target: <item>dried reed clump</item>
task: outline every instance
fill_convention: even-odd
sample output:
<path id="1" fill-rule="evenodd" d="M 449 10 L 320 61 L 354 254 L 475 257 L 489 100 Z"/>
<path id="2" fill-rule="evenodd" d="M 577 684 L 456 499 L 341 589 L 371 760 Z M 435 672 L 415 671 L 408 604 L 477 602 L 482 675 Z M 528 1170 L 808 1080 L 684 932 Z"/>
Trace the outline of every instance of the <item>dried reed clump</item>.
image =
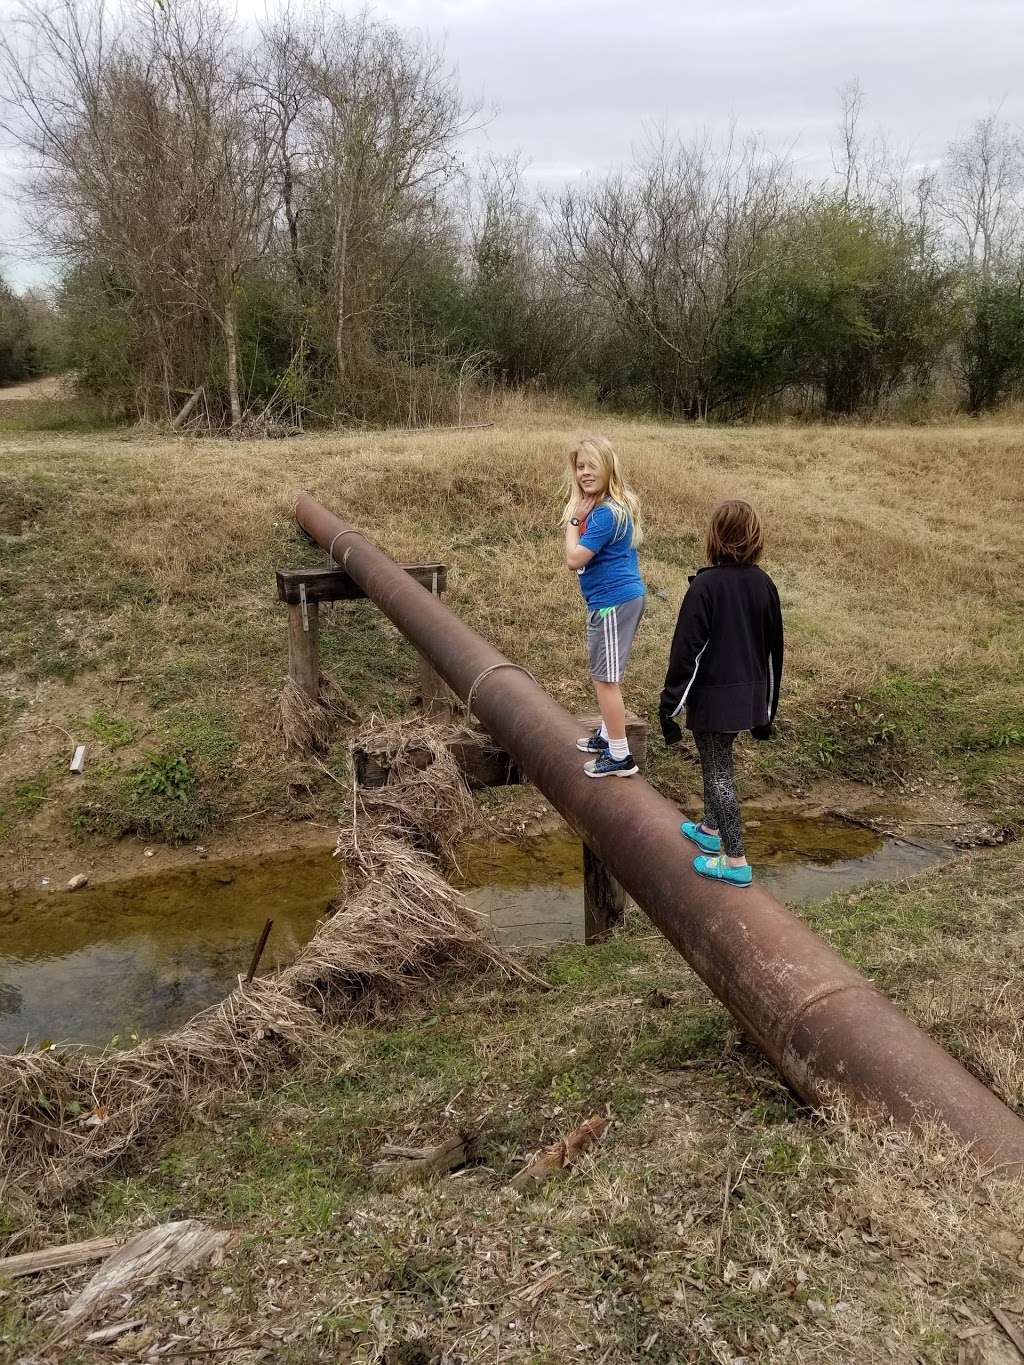
<path id="1" fill-rule="evenodd" d="M 79 1046 L 0 1056 L 0 1192 L 50 1201 L 62 1198 L 95 1179 L 134 1148 L 213 1106 L 218 1096 L 238 1090 L 273 1071 L 317 1056 L 323 1045 L 321 1021 L 315 1010 L 283 991 L 273 976 L 237 988 L 226 1000 L 196 1016 L 177 1031 L 132 1048 L 96 1055 Z"/>
<path id="2" fill-rule="evenodd" d="M 411 848 L 396 826 L 368 824 L 356 835 L 349 830 L 339 840 L 337 855 L 344 861 L 349 885 L 358 888 L 346 898 L 343 910 L 326 923 L 294 965 L 282 972 L 281 983 L 291 996 L 313 1007 L 327 1023 L 335 1023 L 359 1010 L 361 1017 L 375 1018 L 392 1010 L 404 995 L 429 988 L 451 966 L 468 972 L 492 967 L 523 979 L 533 979 L 498 946 L 481 935 L 478 917 L 452 889 L 424 854 Z"/>
<path id="3" fill-rule="evenodd" d="M 358 721 L 359 713 L 355 704 L 329 675 L 320 673 L 319 698 L 315 702 L 298 688 L 291 678 L 286 679 L 279 698 L 279 721 L 287 749 L 303 752 L 326 752 L 339 725 Z"/>
<path id="4" fill-rule="evenodd" d="M 242 1090 L 284 1068 L 339 1055 L 344 1042 L 329 1030 L 351 1019 L 379 1018 L 407 998 L 427 992 L 446 972 L 495 969 L 530 980 L 509 955 L 481 935 L 475 916 L 446 882 L 428 856 L 409 847 L 410 826 L 388 810 L 383 818 L 364 815 L 360 829 L 340 838 L 338 852 L 345 862 L 347 894 L 338 912 L 321 926 L 294 964 L 277 974 L 239 985 L 225 1001 L 198 1015 L 179 1030 L 130 1049 L 96 1055 L 78 1047 L 0 1057 L 0 1193 L 48 1202 L 68 1196 L 135 1151 L 216 1105 L 224 1095 Z M 461 798 L 441 799 L 439 773 L 432 778 L 436 809 L 461 809 Z"/>
<path id="5" fill-rule="evenodd" d="M 456 846 L 477 828 L 478 810 L 447 743 L 452 724 L 413 722 L 391 725 L 383 733 L 370 726 L 354 740 L 354 746 L 371 744 L 377 754 L 386 754 L 387 780 L 382 787 L 361 789 L 357 795 L 361 815 L 353 826 L 357 830 L 363 816 L 376 828 L 388 828 L 395 835 L 431 852 L 446 866 L 453 865 Z M 339 853 L 348 836 L 339 841 Z"/>

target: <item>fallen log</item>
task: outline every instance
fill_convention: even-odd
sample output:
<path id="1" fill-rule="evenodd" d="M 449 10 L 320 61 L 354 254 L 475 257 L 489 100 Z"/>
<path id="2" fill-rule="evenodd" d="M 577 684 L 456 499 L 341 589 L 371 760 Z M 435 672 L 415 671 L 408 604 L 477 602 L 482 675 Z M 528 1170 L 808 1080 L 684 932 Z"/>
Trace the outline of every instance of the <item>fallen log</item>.
<path id="1" fill-rule="evenodd" d="M 12 1256 L 0 1260 L 0 1279 L 40 1273 L 50 1270 L 70 1268 L 97 1259 L 103 1259 L 115 1252 L 121 1244 L 117 1238 L 100 1237 L 79 1242 Z"/>
<path id="2" fill-rule="evenodd" d="M 115 1296 L 122 1294 L 131 1286 L 156 1282 L 160 1278 L 172 1278 L 199 1263 L 219 1256 L 233 1236 L 231 1232 L 212 1229 L 200 1222 L 188 1219 L 166 1223 L 143 1231 L 115 1251 L 92 1277 L 68 1307 L 50 1341 L 51 1346 L 65 1337 L 92 1317 Z"/>
<path id="3" fill-rule="evenodd" d="M 476 1157 L 479 1131 L 473 1130 L 455 1134 L 434 1147 L 418 1148 L 387 1144 L 381 1148 L 380 1158 L 372 1168 L 374 1173 L 404 1179 L 422 1179 L 445 1173 L 465 1165 Z"/>
<path id="4" fill-rule="evenodd" d="M 514 1188 L 521 1189 L 532 1183 L 544 1180 L 566 1169 L 584 1152 L 601 1138 L 609 1125 L 609 1119 L 595 1115 L 583 1123 L 566 1138 L 554 1144 L 520 1171 L 510 1182 Z"/>
<path id="5" fill-rule="evenodd" d="M 171 429 L 176 430 L 187 420 L 197 405 L 204 392 L 203 386 L 201 386 L 192 392 L 190 396 L 171 422 Z"/>

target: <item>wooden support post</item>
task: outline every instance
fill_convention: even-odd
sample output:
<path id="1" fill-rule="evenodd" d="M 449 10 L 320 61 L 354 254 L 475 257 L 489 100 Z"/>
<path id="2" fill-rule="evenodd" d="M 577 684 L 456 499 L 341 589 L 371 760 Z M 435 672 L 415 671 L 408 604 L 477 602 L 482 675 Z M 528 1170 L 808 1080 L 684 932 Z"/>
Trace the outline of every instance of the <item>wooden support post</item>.
<path id="1" fill-rule="evenodd" d="M 611 875 L 603 861 L 584 843 L 583 849 L 584 905 L 584 941 L 589 945 L 603 941 L 624 922 L 626 899 L 625 891 Z"/>
<path id="2" fill-rule="evenodd" d="M 421 706 L 425 713 L 439 713 L 449 710 L 448 691 L 445 683 L 426 657 L 421 653 L 419 663 L 420 689 Z M 435 572 L 430 583 L 432 594 L 439 600 L 446 584 L 446 578 Z"/>
<path id="3" fill-rule="evenodd" d="M 447 688 L 440 676 L 426 658 L 421 654 L 419 664 L 421 706 L 426 713 L 439 713 L 449 709 Z"/>
<path id="4" fill-rule="evenodd" d="M 584 939 L 586 944 L 594 944 L 602 941 L 624 923 L 626 895 L 619 883 L 613 878 L 600 858 L 584 843 L 583 849 L 584 897 Z M 648 726 L 646 721 L 627 709 L 626 716 L 626 734 L 632 755 L 642 773 L 646 766 Z M 589 733 L 601 725 L 600 713 L 577 716 L 581 734 Z"/>
<path id="5" fill-rule="evenodd" d="M 312 702 L 318 703 L 320 698 L 319 625 L 319 605 L 317 601 L 304 600 L 299 603 L 288 605 L 289 649 L 289 676 L 296 688 Z"/>
<path id="6" fill-rule="evenodd" d="M 278 597 L 289 607 L 290 674 L 296 685 L 315 701 L 319 696 L 319 668 L 316 656 L 319 631 L 318 603 L 365 599 L 365 594 L 341 568 L 334 566 L 325 569 L 277 570 Z M 443 681 L 422 654 L 419 663 L 420 691 L 423 709 L 428 712 L 443 712 L 449 709 L 449 693 Z M 439 598 L 447 586 L 447 567 L 442 563 L 402 565 L 408 574 Z M 299 612 L 304 605 L 308 630 L 304 629 Z"/>

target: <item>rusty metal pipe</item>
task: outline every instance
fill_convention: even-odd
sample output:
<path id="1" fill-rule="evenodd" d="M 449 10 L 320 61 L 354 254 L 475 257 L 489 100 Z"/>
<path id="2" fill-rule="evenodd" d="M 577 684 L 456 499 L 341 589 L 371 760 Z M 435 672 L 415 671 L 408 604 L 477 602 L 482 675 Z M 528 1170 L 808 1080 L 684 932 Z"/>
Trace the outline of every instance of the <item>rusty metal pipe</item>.
<path id="1" fill-rule="evenodd" d="M 583 775 L 574 719 L 525 673 L 515 667 L 367 539 L 304 493 L 295 504 L 298 523 L 324 548 L 334 545 L 334 558 L 465 701 L 473 689 L 472 712 L 597 855 L 795 1089 L 811 1105 L 827 1105 L 836 1093 L 906 1124 L 937 1120 L 974 1149 L 978 1157 L 1018 1176 L 1024 1174 L 1024 1122 L 758 884 L 739 890 L 699 878 L 690 865 L 689 850 L 679 834 L 679 811 L 641 778 L 597 783 Z"/>

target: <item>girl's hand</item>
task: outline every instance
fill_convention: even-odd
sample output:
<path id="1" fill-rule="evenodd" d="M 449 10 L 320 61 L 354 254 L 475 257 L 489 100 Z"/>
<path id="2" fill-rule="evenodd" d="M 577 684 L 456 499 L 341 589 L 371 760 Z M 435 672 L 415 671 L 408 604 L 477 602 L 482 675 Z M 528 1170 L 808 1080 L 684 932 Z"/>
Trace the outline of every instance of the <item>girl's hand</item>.
<path id="1" fill-rule="evenodd" d="M 594 495 L 581 495 L 576 505 L 575 512 L 576 517 L 582 521 L 595 507 L 597 500 Z"/>

